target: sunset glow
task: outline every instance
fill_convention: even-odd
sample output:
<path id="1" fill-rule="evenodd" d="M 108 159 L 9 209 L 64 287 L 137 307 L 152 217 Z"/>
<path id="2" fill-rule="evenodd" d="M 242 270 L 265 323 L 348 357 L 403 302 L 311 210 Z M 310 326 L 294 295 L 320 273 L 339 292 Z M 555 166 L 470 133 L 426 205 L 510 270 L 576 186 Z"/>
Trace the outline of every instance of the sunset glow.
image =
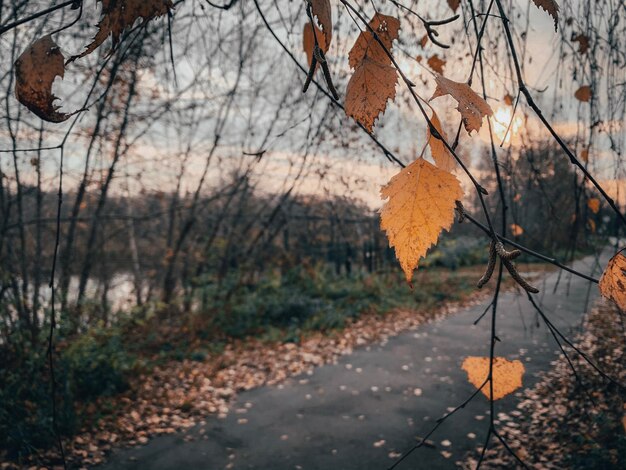
<path id="1" fill-rule="evenodd" d="M 523 121 L 519 115 L 512 116 L 512 107 L 508 106 L 502 106 L 495 109 L 492 119 L 492 126 L 494 134 L 498 141 L 498 144 L 503 141 L 507 144 L 511 143 L 511 139 L 515 139 L 522 127 Z"/>

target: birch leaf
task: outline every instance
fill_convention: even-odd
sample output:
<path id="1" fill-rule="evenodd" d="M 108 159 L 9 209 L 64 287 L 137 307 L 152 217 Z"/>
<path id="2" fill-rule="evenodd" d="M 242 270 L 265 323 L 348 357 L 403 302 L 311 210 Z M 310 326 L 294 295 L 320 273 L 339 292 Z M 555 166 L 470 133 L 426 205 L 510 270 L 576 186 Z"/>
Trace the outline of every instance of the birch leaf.
<path id="1" fill-rule="evenodd" d="M 131 28 L 137 20 L 141 18 L 145 22 L 163 15 L 167 14 L 173 6 L 171 0 L 98 0 L 102 5 L 102 17 L 98 25 L 99 29 L 91 43 L 87 46 L 86 50 L 77 56 L 72 57 L 70 61 L 83 57 L 91 53 L 105 41 L 110 35 L 112 39 L 112 49 L 116 46 L 119 41 L 120 37 L 126 29 Z"/>
<path id="2" fill-rule="evenodd" d="M 454 170 L 456 166 L 456 160 L 440 139 L 433 136 L 429 128 L 427 129 L 428 145 L 430 146 L 431 154 L 437 166 L 444 171 L 450 172 Z M 434 111 L 430 120 L 432 124 L 441 136 L 447 141 L 447 134 L 443 131 L 442 126 L 437 114 Z"/>
<path id="3" fill-rule="evenodd" d="M 606 298 L 613 301 L 621 310 L 626 312 L 626 257 L 621 250 L 611 258 L 600 280 L 599 285 L 601 294 Z"/>
<path id="4" fill-rule="evenodd" d="M 313 52 L 315 44 L 315 39 L 313 31 L 314 30 L 309 21 L 304 25 L 303 36 L 303 49 L 307 56 L 308 65 L 310 66 L 312 62 L 313 56 Z M 319 28 L 315 25 L 315 36 L 317 37 L 318 45 L 325 54 L 328 50 L 329 46 L 326 42 L 326 37 Z"/>
<path id="5" fill-rule="evenodd" d="M 380 114 L 385 111 L 389 99 L 394 100 L 396 93 L 397 73 L 390 59 L 385 50 L 374 38 L 370 31 L 366 30 L 360 34 L 349 54 L 349 64 L 355 71 L 348 84 L 346 91 L 345 111 L 347 115 L 352 117 L 370 132 L 372 132 L 375 121 Z M 391 49 L 393 40 L 398 38 L 399 26 L 399 21 L 395 18 L 380 14 L 376 14 L 370 23 L 371 28 L 375 31 L 387 50 Z"/>
<path id="6" fill-rule="evenodd" d="M 587 202 L 587 204 L 590 210 L 595 214 L 599 213 L 601 203 L 599 199 L 597 198 L 590 198 Z"/>
<path id="7" fill-rule="evenodd" d="M 493 111 L 486 101 L 473 91 L 469 85 L 465 83 L 461 83 L 450 80 L 441 75 L 436 75 L 435 80 L 437 84 L 436 90 L 430 100 L 449 94 L 456 100 L 458 104 L 457 109 L 461 114 L 464 125 L 469 134 L 473 130 L 478 131 L 481 126 L 483 117 L 492 115 Z"/>
<path id="8" fill-rule="evenodd" d="M 385 51 L 372 35 L 368 28 L 360 33 L 349 54 L 349 66 L 356 69 L 359 65 L 366 57 L 379 63 L 391 65 L 391 61 Z M 378 13 L 376 13 L 369 24 L 371 29 L 375 31 L 378 37 L 387 50 L 391 50 L 393 41 L 398 39 L 400 24 L 399 19 Z"/>
<path id="9" fill-rule="evenodd" d="M 533 0 L 536 6 L 544 10 L 554 18 L 555 31 L 556 31 L 558 23 L 559 6 L 556 0 Z"/>
<path id="10" fill-rule="evenodd" d="M 460 5 L 460 0 L 447 0 L 447 2 L 450 8 L 456 13 Z"/>
<path id="11" fill-rule="evenodd" d="M 514 223 L 512 225 L 511 223 L 509 227 L 510 229 L 512 234 L 516 237 L 521 236 L 524 232 L 523 228 L 519 225 Z"/>
<path id="12" fill-rule="evenodd" d="M 578 51 L 580 54 L 584 54 L 589 50 L 590 44 L 590 38 L 586 35 L 581 33 L 577 35 L 573 35 L 572 40 L 574 42 L 578 42 Z"/>
<path id="13" fill-rule="evenodd" d="M 326 43 L 329 47 L 332 39 L 332 13 L 331 9 L 330 0 L 311 0 L 312 10 L 312 14 L 317 17 L 318 22 L 326 39 L 325 43 Z"/>
<path id="14" fill-rule="evenodd" d="M 432 70 L 440 74 L 443 74 L 443 69 L 446 63 L 446 61 L 442 59 L 436 54 L 432 56 L 427 60 L 427 63 Z"/>
<path id="15" fill-rule="evenodd" d="M 64 77 L 64 56 L 50 35 L 46 35 L 33 43 L 23 52 L 15 62 L 16 74 L 15 94 L 18 101 L 43 120 L 58 123 L 66 120 L 74 113 L 68 114 L 58 112 L 59 106 L 54 104 L 59 98 L 52 93 L 52 87 L 55 77 Z"/>
<path id="16" fill-rule="evenodd" d="M 513 392 L 522 386 L 522 378 L 525 371 L 525 367 L 519 360 L 509 361 L 503 357 L 494 357 L 493 362 L 492 376 L 493 386 L 493 400 L 498 400 Z M 462 369 L 467 372 L 469 382 L 477 388 L 481 387 L 487 378 L 489 373 L 490 365 L 490 357 L 467 357 L 462 364 Z M 482 387 L 481 392 L 489 399 L 490 397 L 490 385 L 488 382 Z"/>
<path id="17" fill-rule="evenodd" d="M 434 245 L 443 229 L 449 230 L 454 220 L 455 201 L 460 200 L 463 195 L 460 183 L 455 176 L 420 158 L 394 176 L 381 190 L 381 198 L 388 199 L 381 210 L 381 228 L 386 231 L 390 246 L 394 247 L 396 255 L 404 272 L 407 282 L 411 284 L 412 275 L 418 264 L 420 258 L 424 256 L 430 247 Z"/>
<path id="18" fill-rule="evenodd" d="M 590 86 L 584 85 L 586 86 L 581 86 L 574 94 L 575 98 L 582 102 L 589 102 L 591 98 L 591 94 L 592 95 Z"/>

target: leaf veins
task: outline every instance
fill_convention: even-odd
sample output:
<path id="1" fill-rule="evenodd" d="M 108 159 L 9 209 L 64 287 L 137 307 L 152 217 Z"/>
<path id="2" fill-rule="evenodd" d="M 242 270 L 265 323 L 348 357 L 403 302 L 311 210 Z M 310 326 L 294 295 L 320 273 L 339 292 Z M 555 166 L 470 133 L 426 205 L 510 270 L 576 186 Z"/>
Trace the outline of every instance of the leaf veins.
<path id="1" fill-rule="evenodd" d="M 615 255 L 610 260 L 605 271 L 600 279 L 599 286 L 601 294 L 606 298 L 614 302 L 622 311 L 626 311 L 626 257 L 621 250 Z"/>
<path id="2" fill-rule="evenodd" d="M 349 54 L 349 65 L 356 70 L 347 85 L 345 107 L 346 113 L 364 126 L 371 133 L 374 123 L 381 112 L 385 111 L 388 99 L 395 99 L 395 88 L 397 81 L 397 73 L 384 48 L 391 50 L 393 40 L 397 39 L 400 26 L 399 21 L 395 18 L 377 13 L 371 21 L 370 26 L 385 47 L 380 45 L 369 30 L 363 31 L 357 39 Z"/>
<path id="3" fill-rule="evenodd" d="M 493 111 L 486 101 L 473 91 L 469 85 L 465 83 L 461 83 L 450 80 L 441 75 L 436 75 L 435 79 L 437 86 L 435 91 L 430 100 L 449 94 L 456 100 L 458 104 L 457 109 L 461 114 L 464 125 L 469 134 L 473 130 L 478 131 L 481 126 L 483 117 L 492 115 Z"/>
<path id="4" fill-rule="evenodd" d="M 460 183 L 455 176 L 420 158 L 394 176 L 381 190 L 381 198 L 388 199 L 381 211 L 381 228 L 386 231 L 390 246 L 394 247 L 396 255 L 404 272 L 407 281 L 410 285 L 413 272 L 417 266 L 420 258 L 424 256 L 430 247 L 434 245 L 443 229 L 449 230 L 454 220 L 455 201 L 460 200 L 463 195 Z"/>

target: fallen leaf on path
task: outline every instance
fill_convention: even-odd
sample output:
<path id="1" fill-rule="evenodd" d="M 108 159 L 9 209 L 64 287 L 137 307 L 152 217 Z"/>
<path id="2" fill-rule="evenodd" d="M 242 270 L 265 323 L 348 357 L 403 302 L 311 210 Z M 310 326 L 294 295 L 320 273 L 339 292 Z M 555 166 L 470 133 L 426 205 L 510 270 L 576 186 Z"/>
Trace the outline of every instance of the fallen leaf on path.
<path id="1" fill-rule="evenodd" d="M 522 377 L 525 370 L 524 366 L 519 360 L 509 361 L 502 357 L 494 357 L 492 371 L 493 395 L 493 400 L 498 400 L 513 392 L 522 386 Z M 490 367 L 490 357 L 467 357 L 462 364 L 462 369 L 466 371 L 468 375 L 468 380 L 477 388 L 482 387 L 481 392 L 488 398 L 490 398 L 490 382 L 485 383 L 489 373 Z"/>

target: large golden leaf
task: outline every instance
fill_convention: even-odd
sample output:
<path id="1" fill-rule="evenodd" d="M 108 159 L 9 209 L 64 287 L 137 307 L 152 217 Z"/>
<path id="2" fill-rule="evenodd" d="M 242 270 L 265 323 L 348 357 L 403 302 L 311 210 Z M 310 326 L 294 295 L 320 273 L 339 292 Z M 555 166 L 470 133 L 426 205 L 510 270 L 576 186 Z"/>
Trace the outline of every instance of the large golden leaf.
<path id="1" fill-rule="evenodd" d="M 541 8 L 553 17 L 556 31 L 558 23 L 558 18 L 559 6 L 556 0 L 533 0 L 536 6 Z"/>
<path id="2" fill-rule="evenodd" d="M 469 134 L 473 130 L 478 131 L 481 126 L 483 117 L 492 115 L 493 111 L 486 101 L 473 91 L 467 83 L 461 83 L 450 80 L 440 75 L 436 75 L 435 79 L 437 86 L 431 100 L 447 94 L 451 95 L 458 103 L 457 109 L 460 113 L 465 127 Z"/>
<path id="3" fill-rule="evenodd" d="M 57 76 L 63 78 L 64 74 L 64 57 L 59 48 L 50 35 L 46 35 L 33 43 L 19 56 L 15 63 L 16 84 L 15 89 L 16 98 L 31 111 L 42 119 L 51 122 L 62 122 L 68 119 L 72 114 L 58 113 L 59 106 L 54 104 L 59 98 L 52 93 L 52 85 Z"/>
<path id="4" fill-rule="evenodd" d="M 498 400 L 513 392 L 522 386 L 522 378 L 525 371 L 524 365 L 518 360 L 509 361 L 502 357 L 494 357 L 493 362 L 492 378 L 493 384 L 493 400 Z M 467 357 L 462 364 L 462 369 L 466 371 L 468 375 L 468 380 L 477 388 L 482 387 L 481 391 L 489 400 L 490 396 L 490 383 L 483 385 L 489 374 L 490 362 L 490 357 Z"/>
<path id="5" fill-rule="evenodd" d="M 616 303 L 621 310 L 626 312 L 626 257 L 621 250 L 611 258 L 600 280 L 599 285 L 601 294 L 608 299 Z"/>
<path id="6" fill-rule="evenodd" d="M 329 47 L 332 39 L 332 13 L 331 9 L 330 0 L 311 0 L 312 10 L 312 14 L 317 17 L 317 20 L 321 28 L 326 40 L 325 42 Z"/>
<path id="7" fill-rule="evenodd" d="M 381 211 L 381 228 L 386 231 L 390 246 L 394 247 L 398 259 L 405 274 L 406 280 L 410 285 L 413 272 L 417 266 L 420 258 L 424 256 L 430 247 L 435 244 L 442 230 L 449 230 L 454 220 L 455 201 L 460 200 L 463 195 L 460 183 L 454 175 L 440 169 L 421 158 L 420 158 L 394 176 L 381 190 L 382 199 L 388 199 Z"/>
<path id="8" fill-rule="evenodd" d="M 437 166 L 442 169 L 449 172 L 455 169 L 456 165 L 456 161 L 452 154 L 445 146 L 441 140 L 433 136 L 428 127 L 427 131 L 428 141 L 431 150 L 431 154 Z M 432 124 L 440 135 L 447 141 L 447 134 L 443 131 L 441 123 L 433 108 L 433 113 L 430 119 Z"/>
<path id="9" fill-rule="evenodd" d="M 345 110 L 347 115 L 352 117 L 371 133 L 375 122 L 380 113 L 385 111 L 388 100 L 395 98 L 395 88 L 397 81 L 397 73 L 384 49 L 374 38 L 370 31 L 366 30 L 360 34 L 349 54 L 349 65 L 356 70 L 348 83 L 346 94 Z M 391 50 L 393 40 L 397 38 L 400 25 L 398 19 L 377 13 L 371 21 L 370 26 L 375 32 L 387 50 Z"/>
<path id="10" fill-rule="evenodd" d="M 72 58 L 71 60 L 82 57 L 91 53 L 105 41 L 111 35 L 114 48 L 117 44 L 122 34 L 127 28 L 131 28 L 137 20 L 141 18 L 145 21 L 167 14 L 173 6 L 171 0 L 98 0 L 102 5 L 102 18 L 98 25 L 99 30 L 92 41 L 82 53 Z"/>

